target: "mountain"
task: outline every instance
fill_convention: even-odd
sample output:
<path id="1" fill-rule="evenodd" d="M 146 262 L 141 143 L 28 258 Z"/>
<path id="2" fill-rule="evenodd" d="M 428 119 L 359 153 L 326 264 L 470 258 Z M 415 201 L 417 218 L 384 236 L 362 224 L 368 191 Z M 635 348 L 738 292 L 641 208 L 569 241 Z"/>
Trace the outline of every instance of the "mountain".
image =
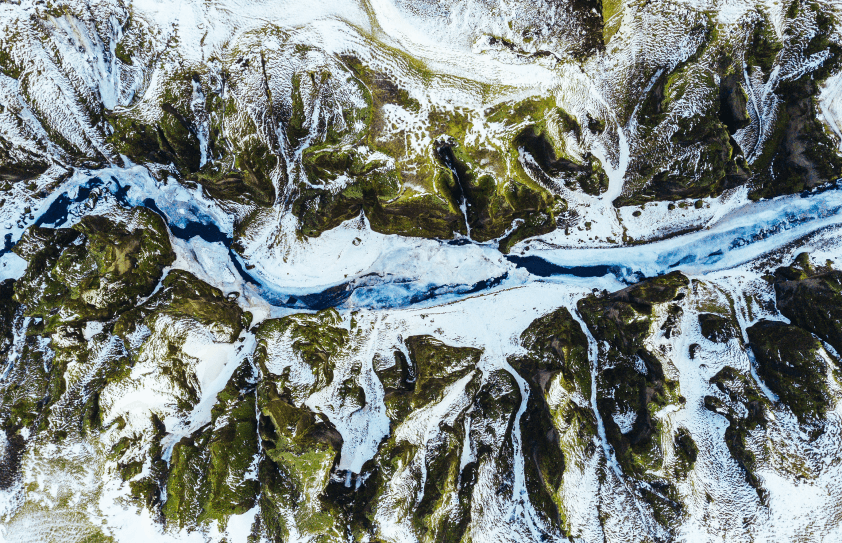
<path id="1" fill-rule="evenodd" d="M 20 1 L 0 3 L 0 426 L 0 542 L 541 542 L 842 541 L 842 402 L 842 4 L 836 1 L 648 0 L 348 0 Z"/>

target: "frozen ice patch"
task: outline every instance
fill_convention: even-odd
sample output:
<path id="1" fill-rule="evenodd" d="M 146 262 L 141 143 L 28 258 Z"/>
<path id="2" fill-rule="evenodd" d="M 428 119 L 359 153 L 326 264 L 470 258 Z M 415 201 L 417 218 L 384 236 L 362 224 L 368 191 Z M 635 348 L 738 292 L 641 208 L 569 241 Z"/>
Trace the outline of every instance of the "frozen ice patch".
<path id="1" fill-rule="evenodd" d="M 4 281 L 8 279 L 19 279 L 24 273 L 28 264 L 27 261 L 16 254 L 11 252 L 8 252 L 0 256 L 0 281 Z"/>
<path id="2" fill-rule="evenodd" d="M 613 414 L 613 419 L 620 429 L 621 433 L 626 434 L 631 431 L 637 418 L 637 414 L 633 411 L 618 411 Z"/>

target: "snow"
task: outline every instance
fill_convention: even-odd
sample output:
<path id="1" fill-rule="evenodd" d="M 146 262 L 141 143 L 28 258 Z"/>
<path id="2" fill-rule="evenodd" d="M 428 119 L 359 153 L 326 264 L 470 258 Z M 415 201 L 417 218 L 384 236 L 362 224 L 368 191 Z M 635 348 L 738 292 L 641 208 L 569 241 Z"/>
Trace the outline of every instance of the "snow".
<path id="1" fill-rule="evenodd" d="M 358 327 L 365 332 L 362 345 L 358 346 L 355 355 L 339 360 L 334 370 L 334 378 L 332 384 L 314 394 L 304 403 L 315 411 L 325 414 L 343 437 L 342 451 L 336 469 L 356 473 L 360 473 L 364 464 L 376 454 L 380 443 L 389 433 L 390 423 L 383 401 L 383 390 L 374 372 L 372 361 L 379 343 L 379 316 L 374 315 L 372 320 L 360 315 Z M 344 401 L 338 393 L 344 380 L 355 377 L 355 374 L 359 375 L 357 383 L 363 388 L 365 395 L 365 405 L 361 407 Z"/>
<path id="2" fill-rule="evenodd" d="M 20 257 L 16 253 L 8 252 L 0 256 L 0 281 L 4 281 L 8 279 L 19 279 L 24 274 L 27 265 L 27 261 Z"/>
<path id="3" fill-rule="evenodd" d="M 83 336 L 86 341 L 90 342 L 94 336 L 102 332 L 104 327 L 104 323 L 95 321 L 87 321 L 83 330 Z"/>
<path id="4" fill-rule="evenodd" d="M 309 292 L 341 283 L 350 278 L 372 275 L 389 278 L 393 283 L 411 281 L 424 285 L 464 284 L 470 285 L 488 278 L 498 277 L 514 268 L 495 248 L 476 245 L 457 246 L 434 240 L 380 234 L 372 230 L 364 216 L 349 220 L 316 238 L 308 238 L 300 242 L 294 234 L 296 219 L 289 215 L 282 217 L 283 236 L 274 248 L 262 244 L 253 244 L 256 252 L 245 255 L 249 263 L 256 266 L 249 273 L 282 292 Z"/>
<path id="5" fill-rule="evenodd" d="M 618 412 L 614 414 L 613 419 L 615 423 L 619 426 L 621 433 L 625 434 L 631 431 L 638 415 L 632 411 L 628 411 L 626 412 Z"/>
<path id="6" fill-rule="evenodd" d="M 211 421 L 211 410 L 216 403 L 217 395 L 224 389 L 234 372 L 253 351 L 255 346 L 254 335 L 244 331 L 240 336 L 241 341 L 230 343 L 215 341 L 211 335 L 195 333 L 192 329 L 182 346 L 182 351 L 188 356 L 195 358 L 197 363 L 192 372 L 198 382 L 200 399 L 186 418 L 179 416 L 171 416 L 164 420 L 169 434 L 161 441 L 165 451 L 164 458 L 169 461 L 173 446 L 183 437 L 191 435 Z"/>
<path id="7" fill-rule="evenodd" d="M 730 210 L 712 224 L 708 224 L 703 230 L 643 245 L 611 248 L 555 248 L 548 237 L 539 237 L 519 244 L 511 252 L 523 255 L 539 255 L 550 262 L 564 266 L 591 266 L 602 265 L 617 266 L 629 273 L 640 273 L 648 277 L 676 270 L 693 274 L 728 268 L 747 262 L 810 233 L 828 227 L 835 227 L 842 222 L 842 190 L 834 186 L 829 190 L 805 195 L 782 196 L 768 201 L 748 203 Z"/>
<path id="8" fill-rule="evenodd" d="M 820 118 L 824 120 L 827 125 L 836 136 L 840 150 L 842 150 L 842 72 L 829 77 L 823 86 L 819 99 Z"/>

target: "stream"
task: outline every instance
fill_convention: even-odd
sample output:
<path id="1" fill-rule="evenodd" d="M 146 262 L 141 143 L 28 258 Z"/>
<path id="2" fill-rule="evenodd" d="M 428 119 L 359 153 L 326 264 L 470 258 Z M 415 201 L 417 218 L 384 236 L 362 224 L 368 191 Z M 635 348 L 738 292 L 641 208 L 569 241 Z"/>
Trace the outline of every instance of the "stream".
<path id="1" fill-rule="evenodd" d="M 115 168 L 84 174 L 78 172 L 32 213 L 31 226 L 69 227 L 88 213 L 98 212 L 85 206 L 94 191 L 124 207 L 144 206 L 163 216 L 173 237 L 190 243 L 197 238 L 216 247 L 223 246 L 232 267 L 239 273 L 241 283 L 254 288 L 270 305 L 292 309 L 319 310 L 331 307 L 383 309 L 444 303 L 486 291 L 534 282 L 563 282 L 568 278 L 612 277 L 627 284 L 676 270 L 692 274 L 703 274 L 740 265 L 823 228 L 837 226 L 842 222 L 842 183 L 831 184 L 824 189 L 758 202 L 749 202 L 699 231 L 645 244 L 610 247 L 556 247 L 534 239 L 518 245 L 511 254 L 501 255 L 492 245 L 470 242 L 454 244 L 452 240 L 434 240 L 382 235 L 360 229 L 360 236 L 374 237 L 381 254 L 371 269 L 319 285 L 284 285 L 274 281 L 260 262 L 251 262 L 233 250 L 233 218 L 200 194 L 200 189 L 189 190 L 173 180 L 155 182 L 142 167 L 124 170 Z M 485 259 L 491 264 L 471 274 L 460 274 L 457 257 L 464 260 L 468 250 L 468 260 Z M 419 260 L 412 251 L 422 251 L 431 264 L 409 269 L 407 259 Z M 14 240 L 8 233 L 0 257 L 11 249 L 22 233 L 22 228 Z M 317 256 L 329 259 L 330 242 Z M 338 278 L 344 264 L 340 260 L 335 274 Z M 381 239 L 398 240 L 394 248 Z"/>

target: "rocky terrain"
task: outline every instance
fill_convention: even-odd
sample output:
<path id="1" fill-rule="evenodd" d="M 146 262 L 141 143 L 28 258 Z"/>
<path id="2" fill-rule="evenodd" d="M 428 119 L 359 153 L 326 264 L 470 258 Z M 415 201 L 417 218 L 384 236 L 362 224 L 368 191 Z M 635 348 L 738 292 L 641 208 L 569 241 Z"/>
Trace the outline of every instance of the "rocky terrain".
<path id="1" fill-rule="evenodd" d="M 19 1 L 0 3 L 0 536 L 0 542 L 575 542 L 842 541 L 842 5 L 838 1 L 612 0 L 351 0 Z"/>

